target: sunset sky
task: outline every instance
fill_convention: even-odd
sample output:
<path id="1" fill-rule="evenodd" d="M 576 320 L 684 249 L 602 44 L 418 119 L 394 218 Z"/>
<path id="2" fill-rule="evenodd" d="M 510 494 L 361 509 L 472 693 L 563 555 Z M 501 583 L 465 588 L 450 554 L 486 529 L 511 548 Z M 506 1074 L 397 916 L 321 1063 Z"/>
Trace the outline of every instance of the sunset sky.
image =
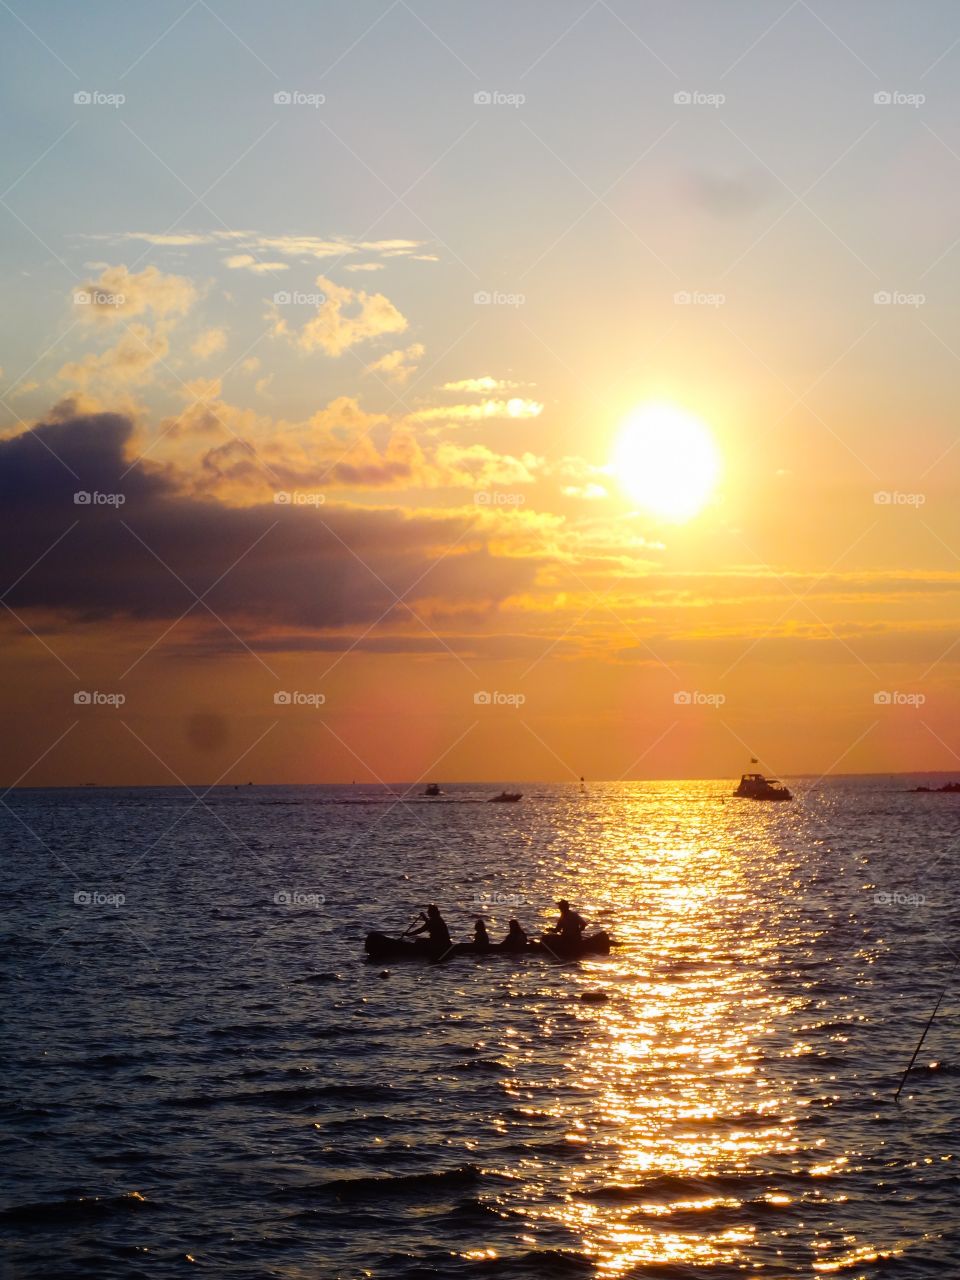
<path id="1" fill-rule="evenodd" d="M 4 282 L 0 444 L 5 668 L 2 779 L 8 785 L 574 779 L 736 777 L 755 755 L 771 774 L 960 769 L 960 526 L 957 388 L 960 371 L 960 11 L 951 4 L 826 3 L 449 2 L 22 4 L 0 10 L 5 69 L 0 256 Z"/>

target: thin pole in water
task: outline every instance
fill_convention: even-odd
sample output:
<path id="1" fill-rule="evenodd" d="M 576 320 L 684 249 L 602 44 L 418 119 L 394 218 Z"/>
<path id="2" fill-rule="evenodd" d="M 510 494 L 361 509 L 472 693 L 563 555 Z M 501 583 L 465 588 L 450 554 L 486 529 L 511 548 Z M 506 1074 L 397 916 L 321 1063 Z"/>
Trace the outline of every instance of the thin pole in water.
<path id="1" fill-rule="evenodd" d="M 894 1102 L 898 1104 L 900 1094 L 913 1067 L 928 1032 L 936 1016 L 943 999 L 948 989 L 952 977 L 960 963 L 959 958 L 950 972 L 946 983 L 941 991 L 932 1013 L 923 1031 L 908 1065 L 901 1079 L 900 1084 L 894 1096 Z"/>

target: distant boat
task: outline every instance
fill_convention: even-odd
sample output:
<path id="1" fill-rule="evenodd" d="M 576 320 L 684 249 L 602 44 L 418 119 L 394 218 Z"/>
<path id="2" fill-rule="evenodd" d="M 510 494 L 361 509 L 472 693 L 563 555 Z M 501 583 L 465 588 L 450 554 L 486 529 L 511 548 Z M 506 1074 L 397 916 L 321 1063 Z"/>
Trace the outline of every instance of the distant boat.
<path id="1" fill-rule="evenodd" d="M 424 796 L 431 797 L 438 797 L 443 794 L 438 783 L 432 783 L 427 785 L 423 793 Z"/>
<path id="2" fill-rule="evenodd" d="M 520 801 L 523 793 L 502 791 L 501 793 L 490 798 L 489 802 L 494 803 L 512 803 Z"/>
<path id="3" fill-rule="evenodd" d="M 913 793 L 946 794 L 955 794 L 960 793 L 960 782 L 949 782 L 940 787 L 934 788 L 921 785 L 912 789 Z"/>
<path id="4" fill-rule="evenodd" d="M 788 801 L 793 799 L 791 792 L 778 780 L 765 777 L 758 773 L 747 773 L 742 776 L 739 784 L 733 794 L 740 797 L 758 800 L 781 801 Z"/>

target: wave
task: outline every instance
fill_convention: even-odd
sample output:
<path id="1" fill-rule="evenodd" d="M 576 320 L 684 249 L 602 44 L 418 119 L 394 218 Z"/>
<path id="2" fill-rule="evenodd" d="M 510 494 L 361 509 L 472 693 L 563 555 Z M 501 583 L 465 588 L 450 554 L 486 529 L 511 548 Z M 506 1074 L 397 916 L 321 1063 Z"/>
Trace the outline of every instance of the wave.
<path id="1" fill-rule="evenodd" d="M 367 1085 L 333 1084 L 329 1085 L 310 1085 L 222 1094 L 205 1094 L 185 1095 L 165 1100 L 165 1105 L 186 1109 L 207 1109 L 214 1106 L 249 1105 L 278 1108 L 294 1107 L 316 1102 L 335 1100 L 366 1102 L 377 1102 L 396 1095 L 396 1090 L 391 1085 Z"/>
<path id="2" fill-rule="evenodd" d="M 457 1072 L 477 1072 L 491 1074 L 511 1073 L 512 1069 L 509 1065 L 497 1059 L 473 1059 L 452 1064 L 448 1069 Z"/>
<path id="3" fill-rule="evenodd" d="M 742 1193 L 748 1190 L 764 1191 L 768 1185 L 768 1179 L 761 1174 L 712 1175 L 701 1178 L 689 1178 L 667 1175 L 634 1184 L 602 1184 L 591 1189 L 579 1192 L 584 1199 L 606 1201 L 668 1200 L 684 1197 L 714 1195 L 720 1192 Z"/>
<path id="4" fill-rule="evenodd" d="M 144 1208 L 147 1202 L 144 1196 L 135 1191 L 113 1196 L 75 1197 L 49 1202 L 26 1203 L 10 1207 L 0 1213 L 0 1221 L 23 1224 L 37 1223 L 47 1225 L 55 1221 L 72 1221 L 103 1217 L 123 1212 L 138 1211 Z"/>
<path id="5" fill-rule="evenodd" d="M 284 1039 L 290 1035 L 290 1024 L 254 1023 L 239 1023 L 211 1028 L 206 1035 L 215 1038 L 242 1037 L 250 1039 Z"/>
<path id="6" fill-rule="evenodd" d="M 469 1276 L 471 1280 L 545 1280 L 577 1280 L 598 1275 L 594 1263 L 586 1256 L 565 1249 L 532 1249 L 524 1254 L 502 1256 L 482 1260 L 451 1257 L 449 1253 L 436 1256 L 436 1260 L 394 1255 L 381 1259 L 384 1269 L 383 1274 L 388 1274 L 395 1280 L 428 1280 L 429 1276 L 442 1280 L 453 1280 L 460 1276 Z M 656 1263 L 648 1271 L 642 1266 L 631 1270 L 630 1276 L 650 1275 L 660 1280 L 689 1280 L 695 1273 L 689 1269 Z"/>
<path id="7" fill-rule="evenodd" d="M 286 1186 L 273 1193 L 271 1199 L 297 1203 L 309 1198 L 347 1200 L 378 1199 L 384 1197 L 415 1197 L 423 1193 L 440 1192 L 476 1185 L 482 1176 L 477 1166 L 468 1164 L 448 1170 L 398 1175 L 377 1175 L 341 1178 L 299 1186 Z"/>

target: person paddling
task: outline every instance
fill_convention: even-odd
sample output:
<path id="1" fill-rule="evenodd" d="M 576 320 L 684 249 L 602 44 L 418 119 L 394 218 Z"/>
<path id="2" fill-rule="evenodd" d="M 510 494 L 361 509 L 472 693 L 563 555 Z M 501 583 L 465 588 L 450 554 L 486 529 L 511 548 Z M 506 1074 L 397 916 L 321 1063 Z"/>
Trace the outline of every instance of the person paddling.
<path id="1" fill-rule="evenodd" d="M 528 943 L 527 935 L 517 919 L 513 918 L 509 922 L 508 932 L 500 944 L 500 948 L 507 951 L 516 952 L 525 951 Z"/>
<path id="2" fill-rule="evenodd" d="M 429 938 L 417 941 L 419 946 L 429 946 L 432 950 L 443 951 L 449 949 L 452 944 L 450 932 L 436 904 L 430 904 L 420 918 L 423 922 L 419 927 L 410 931 L 411 936 L 426 933 Z"/>
<path id="3" fill-rule="evenodd" d="M 490 949 L 491 945 L 485 922 L 483 916 L 477 916 L 475 919 L 475 925 L 473 943 L 476 950 L 481 951 L 486 951 Z"/>
<path id="4" fill-rule="evenodd" d="M 579 942 L 587 926 L 586 922 L 580 914 L 571 908 L 570 902 L 564 899 L 556 903 L 560 913 L 557 923 L 548 931 L 551 935 L 558 936 L 565 941 Z"/>

